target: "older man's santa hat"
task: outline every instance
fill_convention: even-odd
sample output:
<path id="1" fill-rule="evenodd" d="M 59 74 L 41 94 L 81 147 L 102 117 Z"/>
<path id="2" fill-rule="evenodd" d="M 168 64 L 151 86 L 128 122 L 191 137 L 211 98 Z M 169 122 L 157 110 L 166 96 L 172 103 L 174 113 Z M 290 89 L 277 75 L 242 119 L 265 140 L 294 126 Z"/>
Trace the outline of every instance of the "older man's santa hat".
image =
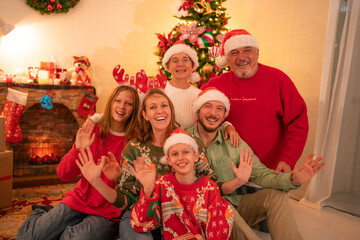
<path id="1" fill-rule="evenodd" d="M 183 42 L 179 40 L 178 40 L 166 51 L 162 60 L 162 63 L 165 69 L 168 70 L 168 68 L 167 64 L 170 59 L 174 54 L 183 53 L 187 54 L 189 56 L 193 63 L 193 69 L 192 67 L 193 72 L 190 77 L 190 81 L 193 82 L 198 82 L 200 79 L 200 75 L 196 72 L 195 71 L 199 66 L 197 52 L 192 48 Z"/>
<path id="2" fill-rule="evenodd" d="M 250 34 L 250 33 L 243 29 L 238 29 L 227 32 L 225 35 L 220 52 L 221 57 L 216 63 L 219 67 L 223 67 L 227 65 L 228 63 L 227 57 L 229 53 L 233 50 L 238 48 L 250 46 L 259 49 L 259 44 L 255 37 Z"/>
<path id="3" fill-rule="evenodd" d="M 230 109 L 230 102 L 227 96 L 216 88 L 214 87 L 208 87 L 200 92 L 196 100 L 194 101 L 193 106 L 193 110 L 195 117 L 196 115 L 199 110 L 203 105 L 204 104 L 209 101 L 218 101 L 224 104 L 225 108 L 225 117 L 227 117 L 229 113 Z"/>

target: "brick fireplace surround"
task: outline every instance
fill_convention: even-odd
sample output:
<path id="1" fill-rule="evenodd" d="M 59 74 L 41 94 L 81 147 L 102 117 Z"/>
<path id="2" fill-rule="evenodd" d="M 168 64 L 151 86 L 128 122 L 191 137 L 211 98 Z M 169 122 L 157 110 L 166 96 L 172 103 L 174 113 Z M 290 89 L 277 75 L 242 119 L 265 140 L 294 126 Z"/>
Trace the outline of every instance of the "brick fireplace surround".
<path id="1" fill-rule="evenodd" d="M 2 109 L 7 97 L 9 87 L 19 91 L 28 93 L 27 105 L 22 114 L 20 120 L 20 128 L 23 135 L 23 140 L 18 144 L 7 143 L 6 148 L 14 152 L 14 156 L 13 163 L 14 167 L 13 174 L 13 187 L 22 187 L 46 184 L 53 184 L 61 182 L 56 173 L 56 168 L 58 164 L 55 162 L 40 164 L 31 164 L 31 160 L 35 156 L 42 157 L 48 155 L 56 156 L 58 161 L 70 150 L 75 139 L 77 129 L 86 121 L 78 115 L 77 110 L 79 104 L 88 88 L 95 94 L 95 88 L 89 87 L 46 85 L 0 83 L 0 110 Z M 47 110 L 40 105 L 40 100 L 50 88 L 55 94 L 52 101 L 53 105 L 53 109 Z"/>

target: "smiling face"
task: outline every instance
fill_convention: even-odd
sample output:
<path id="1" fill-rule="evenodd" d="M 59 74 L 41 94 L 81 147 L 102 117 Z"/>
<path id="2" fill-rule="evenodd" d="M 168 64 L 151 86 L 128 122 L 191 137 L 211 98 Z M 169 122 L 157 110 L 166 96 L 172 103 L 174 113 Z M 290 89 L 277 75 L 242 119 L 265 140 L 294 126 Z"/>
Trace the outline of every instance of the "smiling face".
<path id="1" fill-rule="evenodd" d="M 222 124 L 225 118 L 225 115 L 226 109 L 223 103 L 222 102 L 213 100 L 214 101 L 208 101 L 202 105 L 200 109 L 197 114 L 199 125 L 207 132 L 212 132 L 217 131 L 218 127 Z"/>
<path id="2" fill-rule="evenodd" d="M 170 123 L 171 119 L 171 111 L 169 103 L 167 99 L 163 96 L 159 94 L 156 93 L 147 98 L 146 102 L 146 106 L 144 111 L 142 111 L 142 114 L 145 120 L 150 122 L 151 126 L 152 126 L 153 130 L 166 130 Z"/>
<path id="3" fill-rule="evenodd" d="M 258 61 L 259 51 L 257 48 L 246 46 L 248 47 L 243 47 L 232 50 L 227 56 L 230 67 L 237 77 L 242 78 L 249 78 L 251 77 L 257 72 L 258 68 Z"/>
<path id="4" fill-rule="evenodd" d="M 184 79 L 188 80 L 190 76 L 192 73 L 193 63 L 189 56 L 187 54 L 183 53 L 178 53 L 173 55 L 170 59 L 167 64 L 168 69 L 167 70 L 171 73 L 173 78 L 176 79 Z"/>
<path id="5" fill-rule="evenodd" d="M 129 117 L 130 117 L 133 112 L 134 104 L 133 95 L 129 90 L 125 90 L 120 92 L 119 93 L 114 99 L 112 105 L 111 112 L 111 116 L 113 120 L 114 124 L 119 123 L 125 123 Z"/>
<path id="6" fill-rule="evenodd" d="M 199 153 L 194 151 L 192 147 L 186 144 L 182 143 L 178 143 L 169 148 L 168 153 L 167 161 L 170 166 L 172 167 L 175 172 L 175 175 L 177 178 L 189 176 L 193 177 L 194 175 L 194 164 L 198 161 Z"/>

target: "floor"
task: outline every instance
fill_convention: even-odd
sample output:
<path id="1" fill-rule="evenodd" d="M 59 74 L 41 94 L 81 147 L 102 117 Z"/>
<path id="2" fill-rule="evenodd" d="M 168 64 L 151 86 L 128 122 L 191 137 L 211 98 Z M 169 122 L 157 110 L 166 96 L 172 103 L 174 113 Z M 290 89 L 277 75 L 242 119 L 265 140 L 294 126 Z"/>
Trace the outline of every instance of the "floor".
<path id="1" fill-rule="evenodd" d="M 304 240 L 360 240 L 360 218 L 342 212 L 331 208 L 325 207 L 319 211 L 315 209 L 309 207 L 301 203 L 296 200 L 290 198 L 289 201 L 294 213 L 298 227 L 301 233 Z M 263 240 L 271 240 L 270 235 L 255 230 L 258 236 Z"/>

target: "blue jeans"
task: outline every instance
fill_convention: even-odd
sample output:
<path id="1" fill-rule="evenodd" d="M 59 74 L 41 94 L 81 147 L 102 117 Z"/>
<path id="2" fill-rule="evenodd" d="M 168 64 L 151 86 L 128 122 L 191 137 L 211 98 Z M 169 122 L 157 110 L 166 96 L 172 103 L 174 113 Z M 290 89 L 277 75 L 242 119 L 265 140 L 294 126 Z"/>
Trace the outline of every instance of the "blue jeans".
<path id="1" fill-rule="evenodd" d="M 102 217 L 93 215 L 90 215 L 75 211 L 63 203 L 59 203 L 56 207 L 47 212 L 41 209 L 36 209 L 28 219 L 23 223 L 18 232 L 16 238 L 18 240 L 28 239 L 45 240 L 55 240 L 82 239 L 87 240 L 96 239 L 108 239 L 112 240 L 117 237 L 118 223 Z"/>
<path id="2" fill-rule="evenodd" d="M 122 218 L 120 222 L 120 227 L 119 231 L 120 239 L 123 240 L 153 240 L 153 238 L 151 232 L 141 233 L 135 231 L 131 226 L 130 222 L 130 218 L 131 210 L 126 210 L 126 211 Z"/>

